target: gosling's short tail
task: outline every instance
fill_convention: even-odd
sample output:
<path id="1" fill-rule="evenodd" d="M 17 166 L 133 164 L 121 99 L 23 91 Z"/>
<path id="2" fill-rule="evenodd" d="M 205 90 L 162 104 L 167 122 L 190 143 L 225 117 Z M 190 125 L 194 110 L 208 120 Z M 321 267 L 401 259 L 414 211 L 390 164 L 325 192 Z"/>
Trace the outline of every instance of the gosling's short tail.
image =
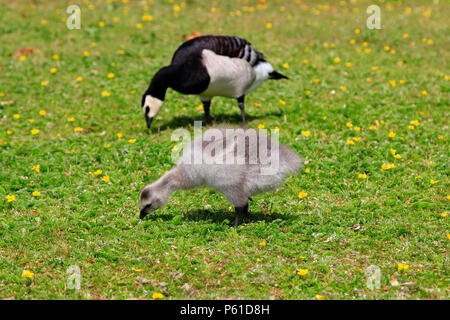
<path id="1" fill-rule="evenodd" d="M 280 79 L 289 79 L 288 77 L 276 71 L 271 71 L 273 72 L 269 73 L 269 79 L 279 80 Z"/>

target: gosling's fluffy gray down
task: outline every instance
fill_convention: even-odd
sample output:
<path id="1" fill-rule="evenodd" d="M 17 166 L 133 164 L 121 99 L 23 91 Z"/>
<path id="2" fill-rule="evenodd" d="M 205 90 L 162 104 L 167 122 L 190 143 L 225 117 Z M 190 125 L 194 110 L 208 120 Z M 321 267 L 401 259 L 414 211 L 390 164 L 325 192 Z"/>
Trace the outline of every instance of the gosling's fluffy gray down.
<path id="1" fill-rule="evenodd" d="M 226 197 L 236 208 L 236 225 L 240 224 L 248 209 L 248 201 L 251 196 L 271 190 L 282 184 L 286 176 L 298 172 L 302 166 L 302 162 L 299 156 L 287 147 L 269 138 L 260 131 L 237 129 L 209 129 L 200 137 L 188 144 L 184 149 L 175 167 L 156 181 L 143 189 L 140 195 L 141 218 L 165 204 L 172 192 L 178 189 L 189 189 L 202 186 L 207 186 L 219 192 L 223 193 Z M 230 158 L 235 160 L 230 164 L 225 161 Z M 218 137 L 218 139 L 211 139 L 211 136 Z M 275 157 L 278 151 L 279 157 Z"/>

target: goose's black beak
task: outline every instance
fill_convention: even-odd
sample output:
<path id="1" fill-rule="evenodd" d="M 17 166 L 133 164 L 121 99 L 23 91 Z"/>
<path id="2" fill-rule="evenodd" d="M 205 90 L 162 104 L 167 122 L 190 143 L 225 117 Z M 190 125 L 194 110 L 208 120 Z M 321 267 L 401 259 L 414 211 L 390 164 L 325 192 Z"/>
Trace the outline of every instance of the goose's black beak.
<path id="1" fill-rule="evenodd" d="M 152 123 L 153 117 L 150 117 L 146 116 L 146 120 L 147 128 L 150 129 Z"/>

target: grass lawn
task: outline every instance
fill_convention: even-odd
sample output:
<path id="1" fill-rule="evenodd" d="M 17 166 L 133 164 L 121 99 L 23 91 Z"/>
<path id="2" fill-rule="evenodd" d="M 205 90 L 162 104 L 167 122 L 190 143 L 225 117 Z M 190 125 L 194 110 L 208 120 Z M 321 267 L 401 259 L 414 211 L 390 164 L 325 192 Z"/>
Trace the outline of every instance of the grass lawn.
<path id="1" fill-rule="evenodd" d="M 445 1 L 216 1 L 112 1 L 72 1 L 81 7 L 81 30 L 68 30 L 65 24 L 67 1 L 0 1 L 0 299 L 150 299 L 155 298 L 172 299 L 446 299 L 450 299 L 449 246 L 450 242 L 449 207 L 449 28 L 450 4 Z M 180 127 L 193 131 L 194 120 L 203 120 L 199 98 L 168 91 L 165 104 L 149 133 L 140 107 L 141 97 L 154 73 L 169 62 L 175 49 L 194 31 L 204 34 L 225 34 L 242 36 L 263 52 L 276 69 L 290 77 L 288 81 L 268 81 L 245 99 L 248 127 L 280 128 L 280 139 L 304 158 L 304 169 L 275 191 L 252 198 L 249 217 L 242 227 L 232 228 L 234 217 L 225 198 L 207 188 L 173 193 L 167 205 L 139 223 L 138 195 L 141 189 L 171 168 L 172 133 Z M 215 126 L 241 126 L 240 113 L 235 100 L 215 97 L 211 110 Z M 366 28 L 368 4 L 380 5 L 382 30 Z M 367 285 L 369 266 L 381 270 L 380 287 Z M 77 266 L 82 277 L 79 291 L 69 285 Z"/>

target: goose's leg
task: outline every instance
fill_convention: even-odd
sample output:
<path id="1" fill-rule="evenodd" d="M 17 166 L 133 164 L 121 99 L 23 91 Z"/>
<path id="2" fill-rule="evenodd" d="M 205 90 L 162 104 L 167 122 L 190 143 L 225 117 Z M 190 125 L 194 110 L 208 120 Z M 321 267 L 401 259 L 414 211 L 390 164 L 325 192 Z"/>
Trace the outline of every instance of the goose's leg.
<path id="1" fill-rule="evenodd" d="M 240 108 L 242 117 L 242 124 L 244 129 L 246 129 L 247 128 L 245 118 L 245 113 L 244 109 L 245 107 L 244 102 L 245 96 L 242 96 L 237 99 L 239 108 Z"/>
<path id="2" fill-rule="evenodd" d="M 207 126 L 211 125 L 210 108 L 211 100 L 203 101 L 202 99 L 202 102 L 204 110 L 204 121 L 206 126 Z"/>
<path id="3" fill-rule="evenodd" d="M 237 227 L 242 223 L 244 216 L 246 216 L 248 212 L 248 202 L 245 206 L 241 207 L 235 207 L 236 214 L 235 221 L 235 227 Z"/>

